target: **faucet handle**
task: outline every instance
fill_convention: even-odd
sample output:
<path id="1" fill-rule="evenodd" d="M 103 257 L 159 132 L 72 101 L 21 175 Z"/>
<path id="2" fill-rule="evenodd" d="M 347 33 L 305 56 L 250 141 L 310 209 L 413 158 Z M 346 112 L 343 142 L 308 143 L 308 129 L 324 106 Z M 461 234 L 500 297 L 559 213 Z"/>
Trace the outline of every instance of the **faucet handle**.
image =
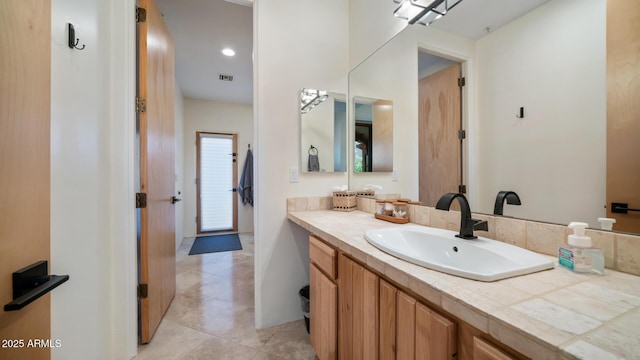
<path id="1" fill-rule="evenodd" d="M 471 220 L 473 224 L 473 230 L 479 230 L 488 231 L 488 222 L 484 220 L 472 219 Z"/>

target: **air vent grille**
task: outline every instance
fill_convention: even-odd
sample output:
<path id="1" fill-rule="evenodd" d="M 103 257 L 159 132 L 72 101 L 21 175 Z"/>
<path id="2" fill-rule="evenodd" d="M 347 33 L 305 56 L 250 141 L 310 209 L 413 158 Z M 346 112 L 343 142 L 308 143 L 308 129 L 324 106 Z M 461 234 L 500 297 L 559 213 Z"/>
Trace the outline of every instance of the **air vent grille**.
<path id="1" fill-rule="evenodd" d="M 223 74 L 219 74 L 219 80 L 224 81 L 229 81 L 229 82 L 233 81 L 233 75 Z"/>

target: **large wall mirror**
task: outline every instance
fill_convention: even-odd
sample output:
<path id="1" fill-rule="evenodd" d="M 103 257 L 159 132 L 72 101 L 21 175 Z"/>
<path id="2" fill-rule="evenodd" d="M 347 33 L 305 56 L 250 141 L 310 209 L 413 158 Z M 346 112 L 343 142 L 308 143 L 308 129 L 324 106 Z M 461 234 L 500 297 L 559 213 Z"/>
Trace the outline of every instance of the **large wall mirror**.
<path id="1" fill-rule="evenodd" d="M 573 221 L 586 221 L 593 228 L 599 228 L 598 218 L 607 216 L 607 189 L 618 183 L 621 177 L 607 172 L 608 144 L 630 140 L 607 139 L 607 121 L 613 121 L 607 114 L 607 77 L 606 0 L 551 0 L 504 26 L 476 39 L 460 37 L 432 27 L 409 26 L 352 71 L 349 77 L 349 96 L 367 94 L 394 101 L 394 177 L 379 177 L 374 180 L 386 190 L 428 202 L 420 188 L 429 164 L 422 164 L 420 159 L 426 151 L 420 144 L 422 122 L 419 118 L 425 107 L 419 96 L 419 85 L 426 73 L 421 58 L 430 56 L 444 60 L 440 67 L 458 64 L 467 84 L 461 89 L 461 121 L 466 137 L 462 143 L 459 163 L 442 165 L 454 169 L 460 168 L 459 181 L 466 187 L 473 211 L 492 214 L 498 191 L 515 191 L 521 199 L 521 205 L 504 205 L 504 216 L 563 224 Z M 363 179 L 350 171 L 350 187 L 356 190 L 372 179 Z M 446 135 L 432 133 L 432 149 L 441 149 Z M 616 74 L 616 81 L 628 87 L 633 81 L 621 71 Z M 626 187 L 630 199 L 639 199 L 640 187 Z M 617 157 L 614 161 L 633 168 L 631 152 L 627 158 Z M 448 170 L 433 168 L 426 173 L 455 173 Z M 446 104 L 431 101 L 431 105 L 447 109 Z M 620 229 L 615 224 L 613 229 L 636 233 L 640 230 Z M 637 65 L 632 76 L 638 77 Z M 629 207 L 639 207 L 630 200 Z M 447 17 L 457 16 L 452 11 Z M 355 120 L 350 125 L 355 130 Z M 640 213 L 637 218 L 640 227 Z"/>
<path id="2" fill-rule="evenodd" d="M 302 161 L 301 168 L 303 172 L 347 172 L 347 142 L 346 138 L 347 128 L 347 111 L 346 94 L 333 93 L 322 90 L 306 88 L 300 91 L 301 157 Z"/>

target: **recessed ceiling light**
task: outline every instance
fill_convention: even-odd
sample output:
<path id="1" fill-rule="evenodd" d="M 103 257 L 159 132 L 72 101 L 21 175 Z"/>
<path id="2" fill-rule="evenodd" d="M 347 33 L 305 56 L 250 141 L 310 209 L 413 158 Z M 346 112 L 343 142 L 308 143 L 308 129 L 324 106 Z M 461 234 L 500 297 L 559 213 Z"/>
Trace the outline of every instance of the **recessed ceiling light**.
<path id="1" fill-rule="evenodd" d="M 233 56 L 235 55 L 235 51 L 229 48 L 224 48 L 222 51 L 223 54 L 227 56 Z"/>

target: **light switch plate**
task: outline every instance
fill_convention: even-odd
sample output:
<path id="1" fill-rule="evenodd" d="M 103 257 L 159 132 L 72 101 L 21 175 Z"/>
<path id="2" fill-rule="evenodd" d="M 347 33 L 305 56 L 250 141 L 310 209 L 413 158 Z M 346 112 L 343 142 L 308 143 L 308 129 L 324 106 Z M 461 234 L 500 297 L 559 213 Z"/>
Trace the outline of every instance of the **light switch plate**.
<path id="1" fill-rule="evenodd" d="M 397 182 L 398 180 L 398 174 L 397 169 L 393 169 L 392 176 L 392 181 Z"/>
<path id="2" fill-rule="evenodd" d="M 289 173 L 290 183 L 298 183 L 298 168 L 294 167 L 292 167 L 289 169 Z"/>

